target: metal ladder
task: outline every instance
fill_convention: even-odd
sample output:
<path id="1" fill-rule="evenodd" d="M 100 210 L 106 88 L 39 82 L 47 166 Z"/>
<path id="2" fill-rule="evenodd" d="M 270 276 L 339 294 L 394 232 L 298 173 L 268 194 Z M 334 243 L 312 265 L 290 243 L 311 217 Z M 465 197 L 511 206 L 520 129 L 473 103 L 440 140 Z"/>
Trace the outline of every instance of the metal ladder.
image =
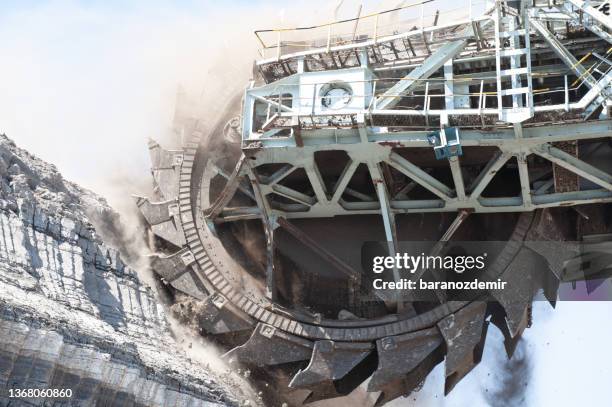
<path id="1" fill-rule="evenodd" d="M 496 68 L 497 78 L 497 96 L 499 115 L 499 120 L 512 123 L 519 123 L 533 117 L 534 113 L 532 86 L 529 29 L 529 25 L 527 16 L 522 18 L 523 24 L 521 29 L 518 15 L 512 15 L 514 10 L 509 9 L 505 3 L 498 0 L 494 11 L 495 31 Z M 504 104 L 504 96 L 512 96 L 512 105 Z M 510 78 L 511 88 L 503 88 L 508 76 Z M 509 60 L 510 69 L 502 69 L 503 63 Z M 523 37 L 524 49 L 520 44 Z M 502 16 L 503 7 L 507 12 Z M 525 62 L 521 61 L 524 55 Z"/>

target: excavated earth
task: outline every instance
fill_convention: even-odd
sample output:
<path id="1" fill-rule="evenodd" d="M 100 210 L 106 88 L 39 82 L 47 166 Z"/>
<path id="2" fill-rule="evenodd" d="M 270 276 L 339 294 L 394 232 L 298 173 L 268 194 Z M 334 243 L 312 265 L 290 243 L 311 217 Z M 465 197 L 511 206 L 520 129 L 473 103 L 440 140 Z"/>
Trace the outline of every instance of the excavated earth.
<path id="1" fill-rule="evenodd" d="M 194 361 L 173 335 L 166 308 L 136 270 L 125 263 L 113 238 L 102 239 L 103 230 L 120 231 L 119 217 L 101 197 L 63 179 L 55 167 L 18 148 L 5 135 L 0 135 L 0 390 L 0 406 L 31 405 L 131 405 L 153 406 L 246 405 L 260 404 L 244 381 L 229 371 L 215 373 L 204 363 Z M 28 389 L 72 389 L 72 399 L 9 399 L 8 389 Z"/>

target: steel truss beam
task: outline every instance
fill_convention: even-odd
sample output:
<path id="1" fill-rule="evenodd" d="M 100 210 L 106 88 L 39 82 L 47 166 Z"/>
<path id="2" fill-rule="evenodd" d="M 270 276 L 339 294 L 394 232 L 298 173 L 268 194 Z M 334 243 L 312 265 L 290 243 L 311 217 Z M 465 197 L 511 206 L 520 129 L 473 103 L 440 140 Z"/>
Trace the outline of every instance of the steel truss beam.
<path id="1" fill-rule="evenodd" d="M 462 40 L 452 41 L 442 46 L 424 61 L 420 66 L 416 68 L 376 99 L 375 104 L 376 108 L 382 110 L 391 108 L 398 104 L 401 100 L 401 96 L 406 94 L 422 79 L 426 79 L 438 70 L 447 61 L 452 58 L 462 50 L 467 44 L 467 38 Z"/>
<path id="2" fill-rule="evenodd" d="M 214 203 L 203 212 L 205 217 L 213 218 L 217 217 L 230 201 L 233 197 L 236 191 L 240 187 L 241 177 L 246 173 L 245 164 L 244 166 L 245 157 L 243 154 L 236 165 L 234 170 L 231 175 L 227 178 L 227 182 L 226 186 L 219 195 Z"/>
<path id="3" fill-rule="evenodd" d="M 612 35 L 601 27 L 595 24 L 591 24 L 584 22 L 584 26 L 590 31 L 599 37 L 612 44 Z M 580 16 L 566 3 L 563 7 L 560 8 L 560 11 L 571 19 L 575 21 L 580 21 Z"/>
<path id="4" fill-rule="evenodd" d="M 551 146 L 547 144 L 533 149 L 532 152 L 594 183 L 612 192 L 612 175 L 608 174 L 581 160 L 557 148 Z"/>
<path id="5" fill-rule="evenodd" d="M 583 12 L 588 15 L 609 30 L 612 31 L 612 20 L 610 16 L 606 16 L 604 13 L 593 7 L 589 3 L 582 0 L 566 0 L 571 4 Z"/>
<path id="6" fill-rule="evenodd" d="M 546 41 L 567 66 L 575 73 L 579 80 L 584 81 L 590 89 L 588 94 L 583 97 L 583 100 L 587 100 L 587 95 L 593 102 L 586 102 L 584 115 L 587 119 L 591 117 L 598 107 L 610 101 L 608 85 L 612 79 L 612 72 L 607 71 L 599 81 L 592 75 L 590 70 L 585 68 L 580 61 L 577 60 L 546 27 L 541 21 L 532 21 L 533 26 Z M 576 2 L 583 3 L 581 0 Z"/>
<path id="7" fill-rule="evenodd" d="M 557 55 L 576 75 L 587 83 L 590 89 L 597 86 L 597 81 L 590 73 L 561 43 L 548 29 L 542 22 L 532 19 L 530 19 L 531 24 L 550 46 Z"/>
<path id="8" fill-rule="evenodd" d="M 417 166 L 413 164 L 396 153 L 391 152 L 389 158 L 386 162 L 411 179 L 439 197 L 448 202 L 452 197 L 453 193 L 451 189 L 439 181 Z"/>
<path id="9" fill-rule="evenodd" d="M 396 255 L 398 246 L 397 243 L 397 229 L 395 219 L 395 215 L 391 209 L 390 200 L 386 183 L 383 175 L 378 163 L 368 162 L 367 164 L 370 175 L 378 196 L 378 200 L 380 204 L 380 211 L 382 216 L 388 248 L 388 254 L 393 257 Z M 398 283 L 401 279 L 398 269 L 394 267 L 393 272 L 394 280 Z"/>
<path id="10" fill-rule="evenodd" d="M 462 209 L 468 209 L 478 212 L 504 212 L 527 211 L 544 207 L 612 201 L 612 176 L 551 146 L 552 142 L 606 138 L 612 136 L 612 121 L 598 121 L 559 126 L 529 127 L 500 130 L 492 132 L 463 132 L 461 140 L 464 146 L 496 146 L 499 150 L 474 179 L 463 180 L 462 168 L 459 160 L 451 160 L 449 165 L 453 174 L 454 189 L 429 174 L 425 168 L 421 168 L 394 151 L 394 147 L 429 147 L 425 132 L 401 132 L 390 135 L 376 134 L 376 128 L 367 128 L 367 142 L 363 142 L 358 129 L 338 134 L 327 142 L 319 130 L 313 130 L 318 136 L 311 140 L 308 131 L 303 131 L 304 146 L 296 150 L 285 150 L 281 156 L 273 152 L 275 146 L 271 145 L 266 149 L 249 152 L 253 159 L 249 162 L 255 166 L 279 161 L 292 162 L 296 167 L 312 168 L 309 178 L 313 191 L 320 190 L 319 195 L 310 196 L 290 189 L 280 191 L 282 195 L 293 199 L 297 204 L 284 204 L 281 209 L 271 210 L 272 214 L 289 218 L 320 217 L 355 214 L 381 214 L 385 217 L 386 229 L 392 237 L 393 215 L 417 212 L 450 212 Z M 374 180 L 384 180 L 377 165 L 384 162 L 410 179 L 406 191 L 418 184 L 435 195 L 436 199 L 415 200 L 406 198 L 405 191 L 401 191 L 393 197 L 388 196 L 388 188 L 375 182 L 377 199 L 361 194 L 355 194 L 360 201 L 344 201 L 341 196 L 350 192 L 348 186 L 360 162 L 367 165 Z M 533 187 L 529 177 L 527 159 L 530 154 L 536 154 L 577 174 L 603 188 L 563 193 L 545 193 L 551 188 Z M 482 193 L 497 173 L 511 157 L 517 157 L 521 195 L 501 198 L 485 198 Z M 314 162 L 314 152 L 322 150 L 341 150 L 346 152 L 350 158 L 331 191 L 327 192 Z M 261 187 L 265 195 L 277 193 L 276 185 L 266 185 L 264 180 Z M 273 175 L 268 178 L 272 184 L 279 177 Z M 291 169 L 283 168 L 279 172 L 288 173 Z M 460 184 L 467 181 L 466 187 Z"/>
<path id="11" fill-rule="evenodd" d="M 487 164 L 481 171 L 470 187 L 468 189 L 470 192 L 470 199 L 473 200 L 479 198 L 481 194 L 491 181 L 496 174 L 505 164 L 511 156 L 511 154 L 497 151 Z"/>
<path id="12" fill-rule="evenodd" d="M 243 149 L 253 166 L 271 163 L 286 164 L 266 178 L 258 174 L 261 198 L 266 204 L 258 207 L 272 218 L 326 217 L 346 214 L 382 214 L 389 242 L 393 242 L 394 215 L 413 212 L 456 211 L 464 208 L 476 212 L 530 211 L 542 207 L 612 201 L 611 176 L 574 157 L 568 157 L 550 145 L 551 143 L 612 136 L 612 121 L 566 122 L 558 125 L 528 122 L 519 124 L 525 115 L 500 115 L 500 109 L 513 114 L 517 109 L 529 109 L 529 117 L 538 113 L 557 112 L 564 114 L 572 110 L 584 110 L 584 117 L 594 112 L 593 106 L 607 102 L 612 73 L 581 64 L 539 17 L 556 12 L 555 16 L 562 15 L 554 8 L 546 12 L 545 8 L 521 2 L 520 10 L 504 9 L 503 21 L 496 21 L 496 75 L 477 82 L 461 81 L 470 74 L 454 74 L 455 62 L 476 36 L 477 47 L 485 47 L 483 34 L 490 38 L 494 18 L 489 15 L 474 20 L 483 24 L 454 23 L 456 34 L 444 45 L 438 44 L 422 64 L 408 68 L 410 72 L 372 101 L 372 95 L 376 95 L 377 78 L 369 76 L 367 53 L 383 46 L 394 52 L 394 45 L 387 42 L 421 36 L 438 28 L 424 29 L 362 42 L 280 56 L 274 60 L 260 61 L 260 66 L 296 58 L 299 72 L 258 88 L 247 89 L 244 112 Z M 465 121 L 473 129 L 492 125 L 492 131 L 461 129 L 461 146 L 476 148 L 480 146 L 497 147 L 498 151 L 475 178 L 463 169 L 460 157 L 448 159 L 453 185 L 445 185 L 429 173 L 400 155 L 395 148 L 430 147 L 426 131 L 393 131 L 399 128 L 375 127 L 378 116 L 417 116 L 424 119 L 428 129 L 432 117 L 440 117 L 440 125 L 447 126 L 459 116 L 479 117 L 479 121 Z M 326 66 L 325 70 L 337 71 L 337 78 L 359 71 L 361 79 L 354 79 L 366 88 L 354 87 L 354 100 L 365 100 L 333 111 L 316 106 L 317 87 L 329 80 L 336 80 L 336 76 L 321 74 L 321 81 L 303 96 L 302 89 L 309 80 L 319 81 L 312 72 L 304 72 L 304 57 L 317 54 L 334 54 L 348 50 L 360 52 L 359 61 L 363 66 L 352 71 L 340 69 L 345 65 Z M 589 89 L 577 103 L 569 94 L 575 89 L 563 81 L 564 72 L 555 74 L 566 87 L 544 89 L 545 93 L 559 92 L 554 102 L 534 106 L 529 92 L 531 90 L 530 43 L 531 26 L 543 39 L 539 51 L 555 53 Z M 528 159 L 533 153 L 559 165 L 598 185 L 602 189 L 550 194 L 551 186 L 547 181 L 534 186 L 529 177 Z M 488 198 L 481 195 L 501 168 L 512 158 L 516 158 L 521 189 L 517 197 Z M 325 183 L 314 159 L 315 151 L 342 150 L 350 157 L 336 182 Z M 375 184 L 376 197 L 352 190 L 348 186 L 360 164 L 366 165 Z M 380 165 L 389 166 L 410 179 L 402 190 L 390 196 Z M 296 168 L 303 168 L 313 191 L 297 191 L 279 183 Z M 257 211 L 248 208 L 214 208 L 219 220 L 257 216 Z M 580 0 L 567 0 L 561 5 L 580 9 L 602 28 L 608 20 L 597 19 L 599 12 Z M 402 97 L 425 89 L 424 99 L 413 109 L 394 108 Z M 434 194 L 431 199 L 409 200 L 407 193 L 417 185 Z M 514 128 L 499 122 L 491 124 L 484 116 L 502 116 L 502 121 L 516 121 Z M 292 93 L 291 108 L 278 103 L 279 94 Z M 268 114 L 254 113 L 255 101 L 268 103 Z M 443 97 L 444 108 L 429 109 L 431 97 Z M 497 95 L 486 92 L 485 86 L 496 82 Z M 428 79 L 444 65 L 444 78 Z M 469 108 L 469 97 L 480 99 L 478 108 Z M 444 85 L 444 95 L 427 93 Z M 487 107 L 487 98 L 496 99 L 499 105 Z M 500 11 L 506 2 L 496 2 L 496 9 L 487 13 Z M 475 61 L 492 57 L 485 55 L 472 56 Z M 358 200 L 347 201 L 342 197 L 350 195 Z M 274 194 L 290 200 L 273 200 Z M 291 129 L 281 137 L 279 130 Z M 598 50 L 602 41 L 593 42 Z M 503 88 L 511 81 L 512 89 Z M 313 75 L 302 82 L 303 75 Z M 522 16 L 509 18 L 517 12 Z M 525 104 L 520 95 L 525 93 Z"/>
<path id="13" fill-rule="evenodd" d="M 387 187 L 377 182 L 378 201 L 347 202 L 340 199 L 337 204 L 315 203 L 311 208 L 313 212 L 305 212 L 302 205 L 285 205 L 284 210 L 270 209 L 268 215 L 272 218 L 280 216 L 291 218 L 323 217 L 356 214 L 382 214 L 385 222 L 386 232 L 393 242 L 393 216 L 404 213 L 427 212 L 451 212 L 463 209 L 468 209 L 478 212 L 507 212 L 526 211 L 539 208 L 612 201 L 612 176 L 584 162 L 553 147 L 545 146 L 532 149 L 527 153 L 502 153 L 495 156 L 472 183 L 470 196 L 463 200 L 455 198 L 447 201 L 442 199 L 424 200 L 390 199 L 387 194 L 381 196 L 381 189 Z M 573 172 L 604 188 L 562 193 L 545 193 L 553 186 L 550 180 L 536 189 L 531 188 L 526 169 L 526 156 L 532 153 L 538 155 Z M 519 175 L 521 186 L 521 195 L 516 197 L 496 198 L 485 198 L 480 195 L 496 173 L 512 155 L 517 155 L 519 166 Z M 263 215 L 259 208 L 225 208 L 218 222 L 259 218 Z M 259 205 L 270 206 L 267 201 Z M 381 206 L 385 208 L 382 212 Z"/>

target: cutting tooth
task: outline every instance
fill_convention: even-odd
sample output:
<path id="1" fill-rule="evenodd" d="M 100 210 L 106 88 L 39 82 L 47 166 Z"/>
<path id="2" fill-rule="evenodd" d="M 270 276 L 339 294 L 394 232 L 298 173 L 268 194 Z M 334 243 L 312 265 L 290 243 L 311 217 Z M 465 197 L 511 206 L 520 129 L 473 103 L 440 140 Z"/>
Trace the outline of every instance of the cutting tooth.
<path id="1" fill-rule="evenodd" d="M 445 381 L 445 394 L 449 393 L 457 383 L 479 363 L 486 334 L 486 325 L 484 320 L 487 306 L 485 302 L 473 302 L 454 314 L 448 316 L 437 324 L 444 339 L 446 344 Z"/>
<path id="2" fill-rule="evenodd" d="M 167 256 L 156 254 L 150 256 L 150 265 L 155 272 L 167 282 L 174 280 L 177 277 L 185 272 L 188 266 L 195 262 L 193 255 L 187 247 L 186 248 Z"/>
<path id="3" fill-rule="evenodd" d="M 560 279 L 565 272 L 567 262 L 580 257 L 580 242 L 565 241 L 566 232 L 563 225 L 567 224 L 566 219 L 562 218 L 564 214 L 545 209 L 538 213 L 530 229 L 526 240 L 525 245 L 543 257 L 547 261 L 551 271 Z"/>
<path id="4" fill-rule="evenodd" d="M 185 237 L 180 222 L 175 220 L 175 216 L 178 216 L 179 211 L 177 202 L 173 200 L 162 202 L 151 202 L 148 198 L 135 196 L 136 202 L 143 216 L 149 225 L 153 233 L 160 238 L 178 247 L 182 247 L 186 244 Z"/>
<path id="5" fill-rule="evenodd" d="M 180 169 L 183 159 L 183 150 L 164 150 L 155 140 L 149 140 L 149 147 L 150 155 L 152 166 L 152 172 L 154 180 L 155 191 L 162 200 L 171 200 L 178 198 L 178 193 Z"/>
<path id="6" fill-rule="evenodd" d="M 214 293 L 203 301 L 202 306 L 199 310 L 199 320 L 201 324 L 208 333 L 215 335 L 238 332 L 252 329 L 253 321 L 246 315 L 234 307 L 225 297 L 218 293 Z"/>
<path id="7" fill-rule="evenodd" d="M 413 370 L 435 350 L 442 344 L 442 338 L 438 329 L 434 328 L 428 329 L 402 335 L 386 337 L 377 341 L 378 367 L 374 373 L 368 385 L 368 391 L 372 392 L 382 390 L 387 384 L 402 378 L 408 373 Z"/>
<path id="8" fill-rule="evenodd" d="M 511 359 L 522 334 L 528 323 L 528 311 L 526 308 L 524 317 L 519 327 L 519 331 L 515 336 L 511 335 L 506 319 L 505 314 L 502 308 L 499 307 L 493 311 L 491 321 L 501 332 L 504 337 L 504 345 L 508 359 Z"/>
<path id="9" fill-rule="evenodd" d="M 289 385 L 292 388 L 310 388 L 328 381 L 341 379 L 372 352 L 372 345 L 369 343 L 352 343 L 336 342 L 329 340 L 316 341 L 309 365 L 304 369 L 299 371 L 293 378 Z"/>
<path id="10" fill-rule="evenodd" d="M 246 343 L 231 350 L 222 356 L 229 361 L 236 361 L 257 366 L 266 366 L 275 365 L 306 360 L 310 359 L 314 345 L 311 341 L 289 334 L 274 327 L 263 323 L 259 323 Z"/>
<path id="11" fill-rule="evenodd" d="M 171 220 L 172 216 L 170 212 L 169 206 L 177 203 L 174 200 L 163 202 L 152 203 L 149 199 L 145 197 L 135 196 L 136 203 L 149 225 L 157 225 Z"/>
<path id="12" fill-rule="evenodd" d="M 187 248 L 185 248 L 169 256 L 162 256 L 158 254 L 151 256 L 151 267 L 164 281 L 164 282 L 185 293 L 201 300 L 205 299 L 207 295 L 207 291 L 204 285 L 190 265 L 196 262 L 193 253 Z"/>
<path id="13" fill-rule="evenodd" d="M 205 287 L 200 280 L 199 280 L 194 270 L 188 269 L 188 271 L 181 274 L 177 276 L 173 279 L 169 281 L 170 285 L 171 285 L 178 290 L 183 292 L 197 299 L 202 300 L 206 298 L 208 292 Z"/>
<path id="14" fill-rule="evenodd" d="M 612 242 L 610 235 L 602 234 L 597 235 L 584 235 L 582 243 L 579 267 L 582 272 L 588 294 L 592 293 L 612 275 Z"/>
<path id="15" fill-rule="evenodd" d="M 543 294 L 553 308 L 555 308 L 558 295 L 558 290 L 560 285 L 560 281 L 558 277 L 548 268 L 542 270 L 541 277 L 541 285 L 543 290 Z"/>
<path id="16" fill-rule="evenodd" d="M 592 293 L 607 280 L 605 279 L 586 279 L 585 281 L 587 293 L 588 294 L 590 295 Z"/>
<path id="17" fill-rule="evenodd" d="M 369 378 L 377 367 L 376 356 L 376 352 L 371 352 L 349 372 L 340 379 L 321 383 L 321 384 L 309 387 L 311 392 L 303 403 L 310 403 L 331 398 L 346 396 L 350 394 L 368 378 Z"/>
<path id="18" fill-rule="evenodd" d="M 307 404 L 322 400 L 325 400 L 344 396 L 347 394 L 340 393 L 336 388 L 334 382 L 330 380 L 319 384 L 315 386 L 310 388 L 312 390 L 308 396 L 302 401 L 302 404 Z"/>
<path id="19" fill-rule="evenodd" d="M 153 270 L 167 282 L 173 280 L 186 271 L 187 267 L 196 262 L 195 259 L 191 251 L 186 247 L 179 251 L 170 255 L 165 256 L 158 254 L 150 255 L 150 263 Z"/>
<path id="20" fill-rule="evenodd" d="M 533 298 L 539 287 L 539 283 L 536 272 L 538 257 L 534 252 L 527 248 L 522 248 L 503 274 L 503 279 L 508 283 L 504 289 L 496 290 L 491 290 L 491 294 L 501 305 L 505 309 L 507 323 L 511 336 L 515 337 L 522 331 L 527 310 L 527 308 L 531 305 Z"/>
<path id="21" fill-rule="evenodd" d="M 423 382 L 436 365 L 442 362 L 444 355 L 442 347 L 439 347 L 431 353 L 412 370 L 409 373 L 394 381 L 386 384 L 381 388 L 381 392 L 374 406 L 378 407 L 382 406 L 390 401 L 402 396 L 408 396 Z"/>

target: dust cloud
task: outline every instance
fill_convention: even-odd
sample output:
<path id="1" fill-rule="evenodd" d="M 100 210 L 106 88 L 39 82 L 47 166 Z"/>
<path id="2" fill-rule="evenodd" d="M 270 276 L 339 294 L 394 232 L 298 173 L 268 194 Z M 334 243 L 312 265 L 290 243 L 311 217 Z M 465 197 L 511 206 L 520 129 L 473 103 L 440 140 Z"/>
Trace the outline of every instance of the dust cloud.
<path id="1" fill-rule="evenodd" d="M 528 406 L 527 390 L 531 380 L 532 372 L 532 359 L 528 351 L 528 346 L 526 340 L 522 339 L 518 343 L 517 347 L 512 357 L 509 361 L 499 360 L 499 368 L 493 373 L 497 386 L 494 386 L 490 389 L 483 389 L 485 398 L 489 404 L 502 407 L 511 407 Z M 499 353 L 498 358 L 505 358 L 505 354 Z"/>

